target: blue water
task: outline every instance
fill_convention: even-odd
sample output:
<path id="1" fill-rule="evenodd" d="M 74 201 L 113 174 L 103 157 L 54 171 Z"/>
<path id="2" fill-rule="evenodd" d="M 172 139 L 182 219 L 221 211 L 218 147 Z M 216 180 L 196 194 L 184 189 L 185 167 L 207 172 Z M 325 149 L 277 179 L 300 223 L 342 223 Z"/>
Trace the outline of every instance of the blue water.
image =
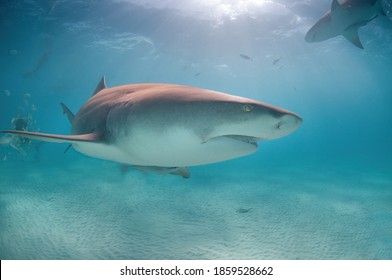
<path id="1" fill-rule="evenodd" d="M 190 168 L 191 178 L 186 180 L 178 176 L 146 174 L 133 170 L 123 174 L 116 163 L 86 157 L 71 149 L 65 155 L 66 144 L 31 143 L 23 147 L 24 154 L 7 145 L 0 146 L 0 259 L 392 259 L 392 23 L 390 17 L 378 17 L 359 31 L 365 50 L 358 49 L 341 36 L 319 43 L 304 42 L 305 33 L 330 7 L 331 0 L 292 1 L 288 0 L 260 1 L 169 1 L 137 0 L 65 1 L 14 0 L 0 2 L 0 129 L 11 129 L 14 116 L 28 117 L 32 130 L 69 135 L 70 125 L 59 104 L 64 101 L 74 113 L 90 97 L 102 75 L 106 76 L 108 86 L 135 83 L 155 82 L 185 84 L 257 99 L 298 113 L 304 121 L 300 129 L 287 137 L 260 144 L 258 152 L 246 157 L 214 164 Z M 383 1 L 390 15 L 389 1 Z M 247 54 L 252 60 L 243 59 L 240 54 Z"/>

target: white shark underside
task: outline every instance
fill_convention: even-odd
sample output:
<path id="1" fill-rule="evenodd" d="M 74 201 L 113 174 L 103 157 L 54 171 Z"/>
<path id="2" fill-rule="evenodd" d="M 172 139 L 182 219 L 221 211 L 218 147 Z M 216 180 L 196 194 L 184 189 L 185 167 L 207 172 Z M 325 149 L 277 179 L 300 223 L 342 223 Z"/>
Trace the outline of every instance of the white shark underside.
<path id="1" fill-rule="evenodd" d="M 103 78 L 93 95 L 74 116 L 67 107 L 62 104 L 64 110 L 72 124 L 72 135 L 61 135 L 19 131 L 1 131 L 3 132 L 48 142 L 69 143 L 78 151 L 89 156 L 121 163 L 135 165 L 137 169 L 145 172 L 166 173 L 189 177 L 187 173 L 178 168 L 213 163 L 247 155 L 257 151 L 257 141 L 275 139 L 291 133 L 301 125 L 302 119 L 294 113 L 253 100 L 204 89 L 180 85 L 166 84 L 136 84 L 107 88 Z"/>
<path id="2" fill-rule="evenodd" d="M 322 17 L 318 21 L 306 34 L 305 39 L 308 42 L 317 42 L 324 41 L 337 36 L 342 35 L 353 44 L 358 47 L 364 49 L 358 35 L 358 29 L 373 20 L 379 15 L 386 15 L 382 5 L 381 0 L 333 0 L 330 11 L 329 11 Z"/>

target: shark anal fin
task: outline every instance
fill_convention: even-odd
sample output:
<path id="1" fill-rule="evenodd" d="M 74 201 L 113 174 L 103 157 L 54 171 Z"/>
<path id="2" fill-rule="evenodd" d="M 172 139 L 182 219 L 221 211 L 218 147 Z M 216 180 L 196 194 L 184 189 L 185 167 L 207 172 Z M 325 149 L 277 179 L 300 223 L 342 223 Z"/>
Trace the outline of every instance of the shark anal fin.
<path id="1" fill-rule="evenodd" d="M 60 103 L 61 107 L 62 105 L 63 113 L 67 115 L 67 117 L 72 125 L 75 116 L 70 110 L 64 103 Z"/>
<path id="2" fill-rule="evenodd" d="M 93 94 L 91 95 L 93 96 L 102 90 L 107 88 L 105 79 L 105 75 L 104 77 L 103 75 L 95 90 Z"/>
<path id="3" fill-rule="evenodd" d="M 353 44 L 357 47 L 363 49 L 365 49 L 364 48 L 360 40 L 358 33 L 358 29 L 355 25 L 355 27 L 348 28 L 342 35 Z"/>
<path id="4" fill-rule="evenodd" d="M 102 139 L 101 138 L 99 133 L 94 133 L 78 135 L 65 135 L 51 134 L 32 132 L 25 131 L 9 130 L 3 130 L 5 131 L 0 131 L 0 133 L 7 133 L 21 137 L 48 142 L 63 143 L 68 143 L 75 144 L 79 142 L 98 142 Z"/>

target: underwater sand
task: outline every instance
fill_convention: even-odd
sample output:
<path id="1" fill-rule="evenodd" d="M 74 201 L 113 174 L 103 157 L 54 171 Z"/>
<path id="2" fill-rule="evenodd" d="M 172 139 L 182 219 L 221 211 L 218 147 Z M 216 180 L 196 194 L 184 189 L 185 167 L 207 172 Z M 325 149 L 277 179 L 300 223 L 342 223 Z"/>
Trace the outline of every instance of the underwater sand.
<path id="1" fill-rule="evenodd" d="M 392 175 L 386 171 L 359 170 L 340 166 L 274 167 L 259 169 L 245 165 L 223 164 L 226 172 L 219 175 L 222 164 L 213 165 L 191 169 L 193 177 L 188 180 L 173 176 L 147 175 L 134 170 L 122 175 L 117 164 L 85 158 L 74 161 L 67 161 L 59 165 L 46 162 L 2 164 L 0 187 L 0 259 L 392 259 Z"/>

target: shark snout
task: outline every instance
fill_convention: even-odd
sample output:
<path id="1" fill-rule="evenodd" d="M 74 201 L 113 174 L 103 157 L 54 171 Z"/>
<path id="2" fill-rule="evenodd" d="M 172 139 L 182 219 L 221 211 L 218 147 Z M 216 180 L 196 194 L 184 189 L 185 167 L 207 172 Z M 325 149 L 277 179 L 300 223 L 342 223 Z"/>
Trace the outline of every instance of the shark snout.
<path id="1" fill-rule="evenodd" d="M 278 138 L 283 137 L 292 133 L 298 129 L 301 125 L 303 121 L 301 117 L 294 113 L 287 113 L 275 120 L 275 122 L 273 125 L 271 136 L 270 135 L 269 139 L 274 139 Z"/>

